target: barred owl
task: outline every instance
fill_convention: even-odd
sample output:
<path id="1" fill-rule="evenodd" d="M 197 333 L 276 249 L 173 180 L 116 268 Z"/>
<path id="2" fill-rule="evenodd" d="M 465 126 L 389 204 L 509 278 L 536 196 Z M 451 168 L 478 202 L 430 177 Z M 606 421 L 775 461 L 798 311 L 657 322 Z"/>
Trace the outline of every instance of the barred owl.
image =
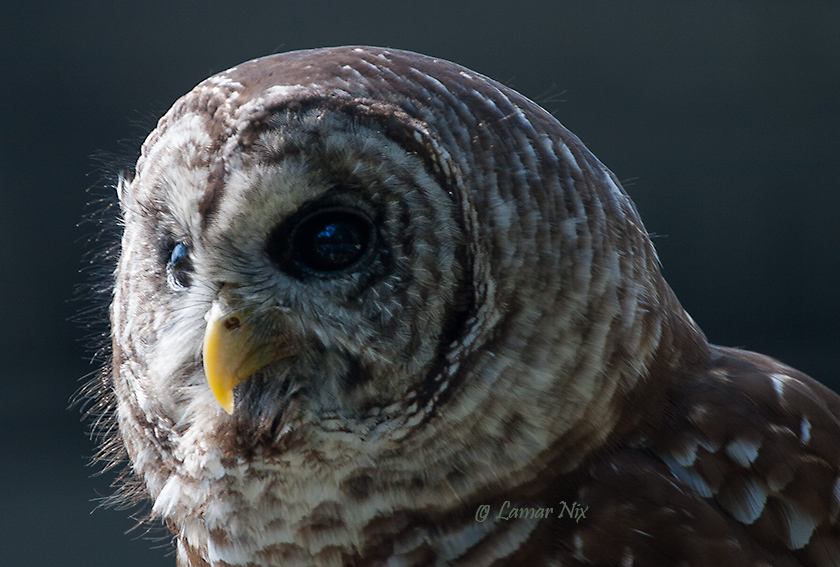
<path id="1" fill-rule="evenodd" d="M 344 47 L 285 53 L 251 61 L 207 79 L 174 104 L 147 139 L 134 171 L 117 184 L 123 230 L 111 307 L 112 366 L 104 375 L 103 417 L 116 423 L 104 454 L 111 460 L 120 447 L 131 463 L 123 482 L 137 485 L 151 501 L 151 517 L 166 524 L 174 536 L 178 566 L 551 566 L 568 565 L 653 566 L 840 565 L 840 398 L 814 380 L 764 355 L 711 345 L 662 278 L 653 246 L 632 202 L 611 172 L 550 114 L 511 89 L 456 64 L 403 51 L 365 47 Z"/>

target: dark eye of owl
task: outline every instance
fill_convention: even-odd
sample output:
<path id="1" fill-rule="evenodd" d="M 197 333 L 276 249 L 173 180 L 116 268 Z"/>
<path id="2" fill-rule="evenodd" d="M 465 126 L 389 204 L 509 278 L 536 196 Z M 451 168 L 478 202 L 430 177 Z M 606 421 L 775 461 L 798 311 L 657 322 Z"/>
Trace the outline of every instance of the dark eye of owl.
<path id="1" fill-rule="evenodd" d="M 269 240 L 267 250 L 272 259 L 282 266 L 291 264 L 303 272 L 320 276 L 328 276 L 346 272 L 359 265 L 373 247 L 374 235 L 374 228 L 371 222 L 359 212 L 342 209 L 326 209 L 317 211 L 305 216 L 287 232 L 283 230 L 273 233 Z"/>
<path id="2" fill-rule="evenodd" d="M 189 256 L 189 250 L 185 244 L 179 242 L 174 245 L 170 254 L 167 264 L 167 278 L 169 283 L 172 288 L 177 290 L 189 287 L 190 283 L 190 272 L 192 268 Z"/>

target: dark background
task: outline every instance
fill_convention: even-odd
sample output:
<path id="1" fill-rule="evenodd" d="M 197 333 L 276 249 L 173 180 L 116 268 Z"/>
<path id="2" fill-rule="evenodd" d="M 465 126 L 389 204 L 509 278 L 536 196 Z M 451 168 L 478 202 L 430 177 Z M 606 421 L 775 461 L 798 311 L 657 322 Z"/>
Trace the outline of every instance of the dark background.
<path id="1" fill-rule="evenodd" d="M 89 477 L 96 469 L 85 466 L 94 449 L 77 409 L 67 409 L 69 398 L 95 366 L 81 337 L 91 332 L 69 318 L 91 304 L 89 276 L 79 272 L 97 226 L 78 222 L 95 208 L 85 204 L 109 194 L 98 151 L 133 159 L 144 135 L 171 103 L 205 77 L 248 59 L 278 51 L 356 43 L 405 48 L 452 60 L 499 80 L 544 104 L 625 182 L 656 242 L 668 281 L 712 341 L 769 353 L 838 389 L 840 333 L 840 190 L 840 3 L 774 2 L 452 2 L 313 2 L 133 2 L 119 8 L 110 2 L 37 4 L 6 1 L 0 8 L 0 267 L 0 333 L 2 396 L 0 404 L 0 562 L 7 565 L 175 565 L 166 540 L 149 541 L 140 529 L 124 535 L 133 524 L 126 511 L 94 510 L 96 496 L 107 494 L 112 476 Z"/>

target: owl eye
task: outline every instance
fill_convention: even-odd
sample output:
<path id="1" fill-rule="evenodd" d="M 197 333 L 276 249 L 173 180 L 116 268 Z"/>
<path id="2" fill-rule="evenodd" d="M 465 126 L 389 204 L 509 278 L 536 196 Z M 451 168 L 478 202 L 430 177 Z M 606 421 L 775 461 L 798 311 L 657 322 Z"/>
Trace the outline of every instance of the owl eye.
<path id="1" fill-rule="evenodd" d="M 355 211 L 328 209 L 315 212 L 306 216 L 293 227 L 287 239 L 280 235 L 273 235 L 269 241 L 268 250 L 270 256 L 281 265 L 287 263 L 289 259 L 295 267 L 313 275 L 326 276 L 347 271 L 367 257 L 374 241 L 374 227 L 366 217 Z"/>
<path id="2" fill-rule="evenodd" d="M 167 279 L 169 284 L 173 289 L 178 290 L 189 287 L 190 283 L 190 274 L 192 267 L 189 255 L 189 248 L 184 244 L 179 242 L 174 245 L 171 251 L 167 265 Z"/>

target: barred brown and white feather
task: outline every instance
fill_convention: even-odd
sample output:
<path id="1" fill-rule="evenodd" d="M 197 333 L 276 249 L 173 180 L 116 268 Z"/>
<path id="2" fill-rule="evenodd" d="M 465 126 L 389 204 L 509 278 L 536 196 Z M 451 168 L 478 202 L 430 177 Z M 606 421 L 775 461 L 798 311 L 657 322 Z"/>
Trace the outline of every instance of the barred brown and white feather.
<path id="1" fill-rule="evenodd" d="M 364 47 L 293 52 L 252 61 L 210 78 L 175 103 L 146 140 L 133 177 L 119 185 L 124 231 L 111 313 L 116 410 L 122 442 L 153 503 L 152 512 L 175 534 L 180 567 L 267 565 L 497 565 L 827 565 L 837 562 L 838 398 L 808 378 L 761 356 L 711 347 L 662 278 L 654 249 L 631 201 L 611 172 L 549 114 L 511 89 L 454 64 L 403 51 Z"/>

